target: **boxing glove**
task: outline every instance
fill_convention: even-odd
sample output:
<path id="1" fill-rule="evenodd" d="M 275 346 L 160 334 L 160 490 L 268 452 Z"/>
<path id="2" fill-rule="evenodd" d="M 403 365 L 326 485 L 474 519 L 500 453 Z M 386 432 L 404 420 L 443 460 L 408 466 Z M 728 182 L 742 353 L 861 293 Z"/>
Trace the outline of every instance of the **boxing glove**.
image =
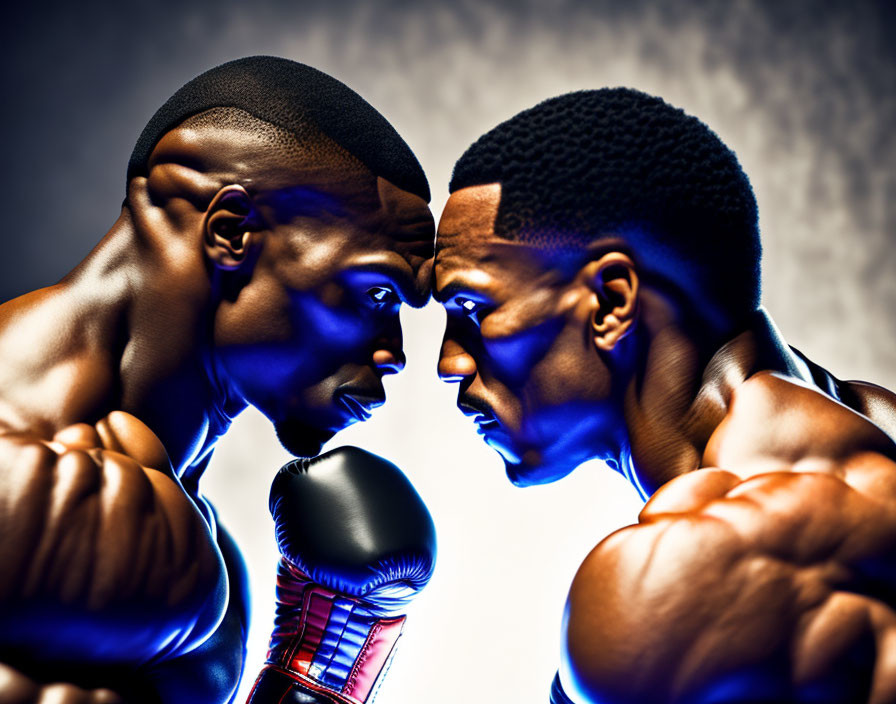
<path id="1" fill-rule="evenodd" d="M 377 456 L 355 447 L 342 447 L 312 459 L 293 460 L 281 469 L 272 483 L 270 502 L 281 558 L 278 569 L 276 617 L 266 664 L 258 677 L 248 700 L 252 704 L 314 702 L 341 704 L 364 704 L 371 702 L 391 660 L 404 623 L 406 606 L 431 578 L 436 554 L 435 529 L 428 510 L 408 480 L 396 466 Z"/>
<path id="2" fill-rule="evenodd" d="M 574 704 L 570 698 L 566 694 L 561 683 L 559 673 L 558 671 L 553 680 L 551 687 L 549 704 Z"/>

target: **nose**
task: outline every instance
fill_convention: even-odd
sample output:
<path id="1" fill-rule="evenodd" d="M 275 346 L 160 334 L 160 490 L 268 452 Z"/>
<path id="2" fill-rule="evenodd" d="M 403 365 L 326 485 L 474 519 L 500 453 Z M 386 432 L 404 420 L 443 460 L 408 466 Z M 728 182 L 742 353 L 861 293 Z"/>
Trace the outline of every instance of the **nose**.
<path id="1" fill-rule="evenodd" d="M 443 341 L 438 364 L 438 374 L 441 380 L 448 383 L 461 381 L 465 378 L 471 376 L 476 373 L 476 364 L 474 358 L 456 341 L 446 337 Z"/>
<path id="2" fill-rule="evenodd" d="M 403 350 L 403 340 L 401 326 L 397 314 L 383 329 L 375 343 L 372 356 L 374 366 L 383 374 L 394 374 L 399 372 L 405 367 L 406 359 Z"/>
<path id="3" fill-rule="evenodd" d="M 405 366 L 406 360 L 402 350 L 380 348 L 374 351 L 373 356 L 373 364 L 384 374 L 394 374 L 400 372 Z"/>

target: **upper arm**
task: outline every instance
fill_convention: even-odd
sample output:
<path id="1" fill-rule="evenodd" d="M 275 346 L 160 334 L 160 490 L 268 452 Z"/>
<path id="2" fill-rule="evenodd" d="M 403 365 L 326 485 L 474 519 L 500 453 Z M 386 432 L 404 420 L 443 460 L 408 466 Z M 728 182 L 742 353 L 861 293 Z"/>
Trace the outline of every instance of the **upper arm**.
<path id="1" fill-rule="evenodd" d="M 840 384 L 841 395 L 843 402 L 868 418 L 896 440 L 896 394 L 885 388 L 863 381 L 847 381 Z"/>
<path id="2" fill-rule="evenodd" d="M 0 643 L 29 656 L 79 658 L 95 661 L 136 663 L 200 640 L 216 625 L 226 600 L 227 584 L 221 556 L 204 521 L 171 472 L 159 440 L 135 418 L 120 413 L 111 415 L 93 427 L 82 424 L 60 431 L 52 442 L 9 432 L 0 438 L 0 558 L 5 567 L 0 573 L 0 609 L 3 615 Z"/>
<path id="3" fill-rule="evenodd" d="M 154 665 L 147 672 L 157 689 L 160 699 L 168 704 L 205 701 L 231 702 L 236 693 L 245 664 L 249 619 L 249 598 L 247 578 L 244 562 L 236 544 L 225 529 L 218 523 L 218 540 L 227 567 L 230 589 L 227 609 L 222 621 L 213 634 L 198 647 L 185 654 Z"/>
<path id="4" fill-rule="evenodd" d="M 742 480 L 721 470 L 700 470 L 670 482 L 645 507 L 638 524 L 613 534 L 592 551 L 575 577 L 567 603 L 564 674 L 567 685 L 596 701 L 711 701 L 712 696 L 748 691 L 754 701 L 798 701 L 819 686 L 839 701 L 889 701 L 896 693 L 892 660 L 896 627 L 893 608 L 896 583 L 896 496 L 873 496 L 857 490 L 835 474 L 776 472 Z M 845 459 L 865 473 L 894 475 L 896 468 L 885 456 L 870 454 Z"/>

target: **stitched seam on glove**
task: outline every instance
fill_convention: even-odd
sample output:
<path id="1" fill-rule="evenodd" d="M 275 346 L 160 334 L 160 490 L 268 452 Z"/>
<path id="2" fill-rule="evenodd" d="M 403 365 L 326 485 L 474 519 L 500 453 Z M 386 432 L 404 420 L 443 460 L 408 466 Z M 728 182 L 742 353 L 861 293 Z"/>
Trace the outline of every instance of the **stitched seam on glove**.
<path id="1" fill-rule="evenodd" d="M 363 702 L 352 697 L 348 697 L 323 685 L 300 673 L 274 666 L 268 666 L 268 668 L 273 669 L 286 675 L 302 686 L 318 694 L 324 695 L 330 699 L 336 704 L 363 704 Z"/>
<path id="2" fill-rule="evenodd" d="M 369 651 L 371 642 L 379 633 L 382 629 L 381 623 L 376 623 L 371 629 L 359 654 L 343 689 L 346 692 L 353 692 L 358 676 L 369 656 Z"/>

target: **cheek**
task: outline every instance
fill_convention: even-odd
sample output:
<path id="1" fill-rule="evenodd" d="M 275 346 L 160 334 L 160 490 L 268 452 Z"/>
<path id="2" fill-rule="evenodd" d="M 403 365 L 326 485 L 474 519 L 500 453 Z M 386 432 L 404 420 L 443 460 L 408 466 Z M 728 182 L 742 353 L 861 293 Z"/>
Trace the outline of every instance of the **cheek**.
<path id="1" fill-rule="evenodd" d="M 266 350 L 268 354 L 279 348 L 279 354 L 328 355 L 362 346 L 373 336 L 376 327 L 372 312 L 363 308 L 341 285 L 331 283 L 309 291 L 292 291 L 276 285 L 246 287 L 234 302 L 222 302 L 216 315 L 215 326 L 215 344 L 220 348 L 237 348 Z"/>
<path id="2" fill-rule="evenodd" d="M 540 389 L 539 398 L 546 405 L 556 405 L 581 402 L 585 403 L 604 400 L 610 395 L 611 387 L 608 372 L 596 350 L 579 330 L 567 330 L 557 338 L 555 343 L 533 371 L 533 379 Z"/>
<path id="3" fill-rule="evenodd" d="M 332 354 L 340 350 L 347 351 L 366 346 L 372 339 L 376 328 L 373 312 L 362 308 L 342 287 L 331 285 L 321 290 L 291 294 L 291 307 L 292 313 L 291 322 L 295 337 L 302 340 L 306 346 L 313 346 Z"/>
<path id="4" fill-rule="evenodd" d="M 257 285 L 243 288 L 233 301 L 225 300 L 220 303 L 215 318 L 214 340 L 217 347 L 237 347 L 265 343 L 287 342 L 293 336 L 293 328 L 290 317 L 290 299 L 284 290 L 274 285 Z"/>
<path id="5" fill-rule="evenodd" d="M 563 328 L 563 321 L 557 318 L 540 323 L 527 326 L 521 325 L 514 331 L 506 331 L 495 325 L 484 325 L 482 333 L 483 347 L 498 379 L 511 390 L 521 390 L 530 381 L 533 370 L 545 357 L 556 343 L 556 339 Z"/>
<path id="6" fill-rule="evenodd" d="M 336 386 L 373 358 L 368 341 L 371 336 L 370 320 L 349 306 L 328 304 L 312 292 L 289 295 L 280 300 L 269 299 L 250 314 L 238 316 L 232 311 L 220 317 L 217 333 L 219 359 L 227 374 L 240 393 L 250 402 L 261 407 L 288 405 L 318 405 L 329 401 L 329 389 Z"/>
<path id="7" fill-rule="evenodd" d="M 504 426 L 519 439 L 544 435 L 543 426 L 562 432 L 563 428 L 552 420 L 558 409 L 587 396 L 593 396 L 593 389 L 582 384 L 591 384 L 591 378 L 587 373 L 591 361 L 584 346 L 567 321 L 560 318 L 554 318 L 540 324 L 525 328 L 515 334 L 492 338 L 483 335 L 483 362 L 480 366 L 480 379 L 487 393 L 487 400 L 495 405 Z"/>
<path id="8" fill-rule="evenodd" d="M 581 421 L 583 416 L 592 414 L 596 406 L 606 401 L 611 392 L 609 373 L 593 346 L 589 345 L 581 326 L 569 324 L 553 340 L 551 344 L 531 368 L 520 398 L 521 427 L 526 434 L 543 438 L 559 437 L 568 432 Z"/>

